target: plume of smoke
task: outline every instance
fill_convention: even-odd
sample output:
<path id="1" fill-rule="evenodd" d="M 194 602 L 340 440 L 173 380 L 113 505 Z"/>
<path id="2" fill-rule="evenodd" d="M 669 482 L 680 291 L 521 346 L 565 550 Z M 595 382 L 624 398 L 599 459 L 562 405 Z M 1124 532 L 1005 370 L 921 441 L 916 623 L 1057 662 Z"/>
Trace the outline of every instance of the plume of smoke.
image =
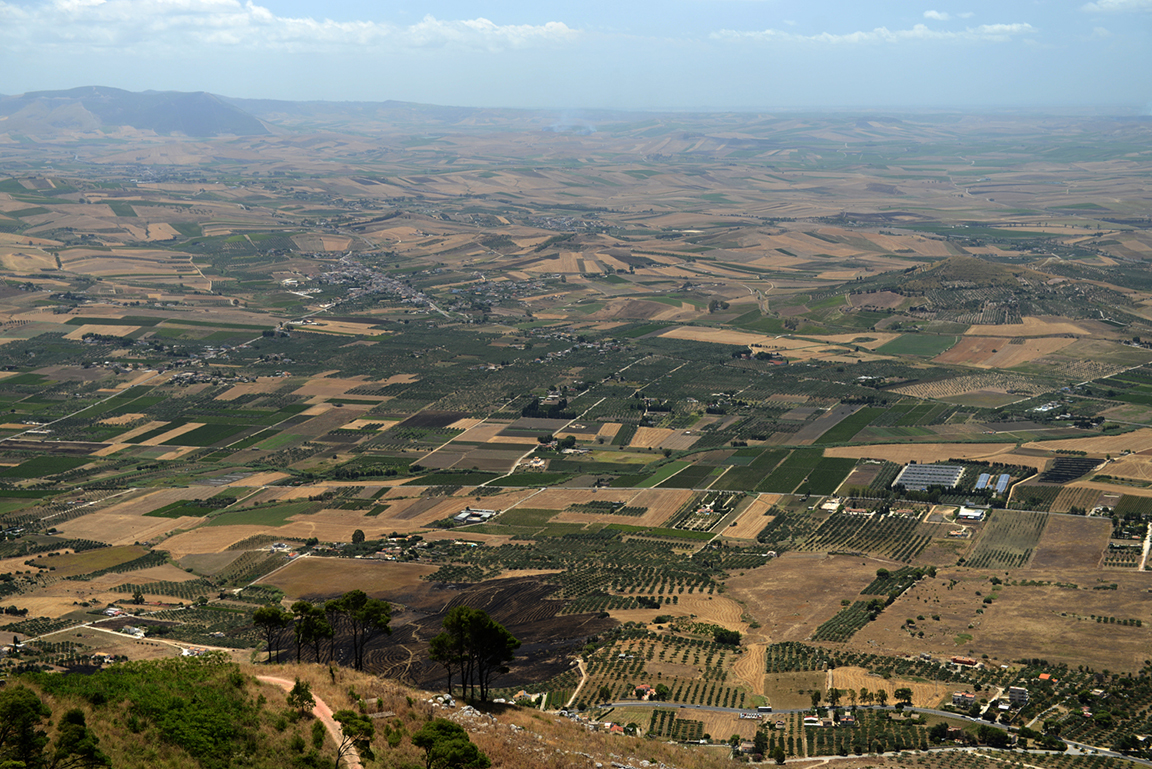
<path id="1" fill-rule="evenodd" d="M 595 133 L 596 129 L 595 125 L 585 118 L 581 117 L 579 113 L 571 111 L 564 111 L 558 118 L 543 130 L 559 133 L 573 133 L 581 135 L 587 135 Z"/>

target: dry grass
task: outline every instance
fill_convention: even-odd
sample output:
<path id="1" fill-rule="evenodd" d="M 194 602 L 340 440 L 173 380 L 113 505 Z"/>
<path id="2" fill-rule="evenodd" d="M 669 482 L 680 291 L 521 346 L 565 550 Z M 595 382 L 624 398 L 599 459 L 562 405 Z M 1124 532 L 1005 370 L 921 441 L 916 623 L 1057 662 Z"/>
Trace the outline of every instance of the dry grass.
<path id="1" fill-rule="evenodd" d="M 260 582 L 282 588 L 290 600 L 308 596 L 326 596 L 340 594 L 355 586 L 373 597 L 402 602 L 399 597 L 416 590 L 423 593 L 426 584 L 422 578 L 436 570 L 434 566 L 419 564 L 357 559 L 312 558 L 300 558 Z"/>
<path id="2" fill-rule="evenodd" d="M 994 459 L 1011 464 L 1020 464 L 1041 467 L 1047 462 L 1046 458 L 1014 454 L 1015 445 L 1004 443 L 981 444 L 977 443 L 920 443 L 914 444 L 894 444 L 835 447 L 825 449 L 825 456 L 864 459 L 882 459 L 901 464 L 912 462 L 928 463 L 942 461 L 952 458 L 965 459 Z"/>
<path id="3" fill-rule="evenodd" d="M 59 524 L 57 528 L 62 536 L 106 542 L 111 545 L 120 545 L 156 540 L 177 529 L 186 529 L 196 525 L 204 519 L 191 517 L 174 518 L 159 518 L 145 517 L 139 514 L 123 514 L 107 511 L 102 511 Z"/>
<path id="4" fill-rule="evenodd" d="M 1071 337 L 1053 337 L 1023 338 L 1019 344 L 1011 343 L 1002 336 L 966 336 L 956 345 L 934 359 L 937 363 L 970 365 L 982 368 L 1003 369 L 1014 367 L 1056 352 L 1066 347 L 1076 341 Z"/>
<path id="5" fill-rule="evenodd" d="M 212 553 L 221 552 L 231 545 L 252 536 L 269 532 L 267 527 L 248 525 L 206 527 L 180 533 L 165 540 L 162 544 L 162 548 L 171 553 L 174 558 L 179 559 L 191 554 Z"/>
<path id="6" fill-rule="evenodd" d="M 1145 481 L 1152 480 L 1152 454 L 1145 452 L 1135 454 L 1131 454 L 1114 459 L 1101 468 L 1100 472 L 1111 476 Z"/>
<path id="7" fill-rule="evenodd" d="M 65 335 L 65 338 L 72 340 L 80 340 L 84 335 L 89 333 L 113 336 L 126 336 L 138 330 L 140 326 L 108 325 L 85 324 L 77 327 L 72 331 Z"/>
<path id="8" fill-rule="evenodd" d="M 1024 337 L 1037 337 L 1061 335 L 1091 336 L 1098 332 L 1095 328 L 1069 319 L 1049 316 L 1025 316 L 1020 324 L 990 325 L 972 326 L 966 333 L 973 336 Z"/>
<path id="9" fill-rule="evenodd" d="M 945 697 L 949 697 L 955 685 L 938 682 L 923 682 L 911 681 L 894 678 L 887 680 L 862 668 L 852 667 L 838 667 L 829 671 L 825 691 L 835 686 L 842 691 L 852 689 L 858 692 L 864 687 L 874 693 L 882 689 L 887 691 L 891 702 L 896 702 L 895 690 L 904 687 L 911 689 L 913 694 L 913 706 L 933 708 L 938 706 Z"/>
<path id="10" fill-rule="evenodd" d="M 1067 486 L 1061 490 L 1051 506 L 1050 511 L 1056 513 L 1069 513 L 1074 506 L 1090 512 L 1096 505 L 1101 493 L 1099 490 L 1085 487 L 1073 486 Z"/>
<path id="11" fill-rule="evenodd" d="M 721 532 L 724 537 L 742 539 L 754 539 L 772 519 L 766 512 L 779 500 L 780 494 L 759 494 L 741 513 L 731 526 Z"/>
<path id="12" fill-rule="evenodd" d="M 205 423 L 190 422 L 181 426 L 165 432 L 156 436 L 140 442 L 141 445 L 152 446 L 158 446 L 166 442 L 204 426 Z"/>
<path id="13" fill-rule="evenodd" d="M 119 442 L 126 442 L 131 440 L 138 436 L 159 428 L 168 422 L 161 420 L 150 420 L 144 424 L 123 433 L 115 438 Z"/>
<path id="14" fill-rule="evenodd" d="M 639 427 L 636 432 L 629 445 L 629 448 L 639 448 L 650 449 L 660 447 L 664 441 L 676 435 L 678 431 L 665 428 L 643 427 Z"/>
<path id="15" fill-rule="evenodd" d="M 745 603 L 746 612 L 761 624 L 761 628 L 748 630 L 749 643 L 766 643 L 790 640 L 803 641 L 821 624 L 841 609 L 841 598 L 858 593 L 875 578 L 876 568 L 887 564 L 869 559 L 796 552 L 787 552 L 763 566 L 732 575 L 726 582 L 726 595 Z M 816 579 L 813 575 L 831 572 L 837 576 L 834 580 Z"/>
<path id="16" fill-rule="evenodd" d="M 335 669 L 333 681 L 327 668 L 314 665 L 282 665 L 245 667 L 246 672 L 293 680 L 297 677 L 309 682 L 313 693 L 334 710 L 357 707 L 349 695 L 350 690 L 369 702 L 369 712 L 375 711 L 378 698 L 384 711 L 395 714 L 387 720 L 399 720 L 409 735 L 431 717 L 443 717 L 458 722 L 469 734 L 470 739 L 491 759 L 493 769 L 585 769 L 598 763 L 606 765 L 640 755 L 652 763 L 684 769 L 711 769 L 728 764 L 727 748 L 704 749 L 589 730 L 584 726 L 532 708 L 494 705 L 489 715 L 471 715 L 458 709 L 435 708 L 429 701 L 434 695 L 343 668 Z M 395 766 L 423 766 L 425 754 L 405 739 L 395 749 L 387 746 L 379 728 L 373 749 Z M 650 712 L 645 709 L 618 709 L 608 718 L 624 722 L 646 720 L 638 714 Z M 259 688 L 273 706 L 283 708 L 283 690 L 266 683 Z M 729 716 L 719 716 L 717 736 L 740 732 Z"/>
<path id="17" fill-rule="evenodd" d="M 1152 428 L 1144 428 L 1120 435 L 1102 435 L 1085 438 L 1078 438 L 1030 443 L 1024 444 L 1024 448 L 1032 448 L 1050 451 L 1062 449 L 1084 451 L 1091 455 L 1103 456 L 1109 454 L 1115 456 L 1124 450 L 1139 452 L 1152 449 Z M 1107 464 L 1100 472 L 1110 474 Z"/>
<path id="18" fill-rule="evenodd" d="M 1088 517 L 1051 516 L 1037 546 L 1031 567 L 1038 569 L 1051 568 L 1077 568 L 1092 567 L 1098 564 L 1111 536 L 1111 521 L 1105 518 Z M 1099 495 L 1099 491 L 1091 490 L 1094 494 Z"/>
<path id="19" fill-rule="evenodd" d="M 31 559 L 36 568 L 46 569 L 51 568 L 54 575 L 61 578 L 65 578 L 119 565 L 139 557 L 145 553 L 144 548 L 137 546 L 119 546 L 62 555 L 41 555 Z"/>
<path id="20" fill-rule="evenodd" d="M 911 385 L 893 389 L 893 392 L 921 398 L 934 399 L 951 398 L 974 393 L 994 393 L 1005 395 L 1011 390 L 1015 393 L 1038 394 L 1044 391 L 1045 387 L 1025 377 L 1007 373 L 991 372 L 961 376 L 948 379 Z M 1013 395 L 1017 400 L 1023 395 Z"/>

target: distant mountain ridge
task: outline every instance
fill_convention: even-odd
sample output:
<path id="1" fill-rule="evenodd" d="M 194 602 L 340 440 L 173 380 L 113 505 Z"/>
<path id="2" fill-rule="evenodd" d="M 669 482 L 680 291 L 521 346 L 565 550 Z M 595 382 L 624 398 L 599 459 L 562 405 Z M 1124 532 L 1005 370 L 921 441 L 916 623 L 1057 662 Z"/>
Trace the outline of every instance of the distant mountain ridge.
<path id="1" fill-rule="evenodd" d="M 124 127 L 165 135 L 178 134 L 194 137 L 270 135 L 271 131 L 264 123 L 239 107 L 215 95 L 204 92 L 145 91 L 135 92 L 100 86 L 88 86 L 68 90 L 32 92 L 15 96 L 0 97 L 0 133 L 22 133 L 33 136 L 46 136 L 77 132 L 89 132 Z"/>

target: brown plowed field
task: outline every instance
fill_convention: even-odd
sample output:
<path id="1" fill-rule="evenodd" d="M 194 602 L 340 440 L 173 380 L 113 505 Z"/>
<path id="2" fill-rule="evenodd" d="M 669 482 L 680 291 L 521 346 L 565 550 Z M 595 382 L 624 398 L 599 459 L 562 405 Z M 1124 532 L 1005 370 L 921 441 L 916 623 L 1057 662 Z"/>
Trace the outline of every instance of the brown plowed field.
<path id="1" fill-rule="evenodd" d="M 342 594 L 354 585 L 372 597 L 404 604 L 416 603 L 427 604 L 435 593 L 432 584 L 422 578 L 436 570 L 431 565 L 355 559 L 306 557 L 298 559 L 269 577 L 261 580 L 262 584 L 271 584 L 284 590 L 289 600 L 326 597 Z"/>
<path id="2" fill-rule="evenodd" d="M 1081 568 L 1097 566 L 1111 536 L 1111 522 L 1108 518 L 1088 517 L 1051 516 L 1038 544 L 1032 562 L 1032 568 Z"/>

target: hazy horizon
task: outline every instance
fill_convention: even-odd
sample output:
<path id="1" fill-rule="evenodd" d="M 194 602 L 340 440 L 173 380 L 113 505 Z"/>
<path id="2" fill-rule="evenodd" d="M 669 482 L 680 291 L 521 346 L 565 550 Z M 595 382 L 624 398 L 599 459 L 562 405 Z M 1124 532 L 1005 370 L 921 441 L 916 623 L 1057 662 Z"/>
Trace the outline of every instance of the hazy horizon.
<path id="1" fill-rule="evenodd" d="M 900 1 L 869 8 L 836 0 L 807 5 L 783 0 L 669 0 L 656 8 L 565 0 L 543 6 L 512 0 L 498 3 L 443 0 L 378 7 L 362 0 L 338 0 L 321 7 L 297 0 L 27 0 L 0 0 L 0 93 L 12 94 L 98 84 L 134 91 L 206 91 L 231 97 L 304 101 L 400 101 L 467 107 L 651 111 L 858 110 L 916 111 L 1105 110 L 1152 114 L 1152 0 L 1097 0 L 1070 4 L 970 2 L 960 5 Z"/>

